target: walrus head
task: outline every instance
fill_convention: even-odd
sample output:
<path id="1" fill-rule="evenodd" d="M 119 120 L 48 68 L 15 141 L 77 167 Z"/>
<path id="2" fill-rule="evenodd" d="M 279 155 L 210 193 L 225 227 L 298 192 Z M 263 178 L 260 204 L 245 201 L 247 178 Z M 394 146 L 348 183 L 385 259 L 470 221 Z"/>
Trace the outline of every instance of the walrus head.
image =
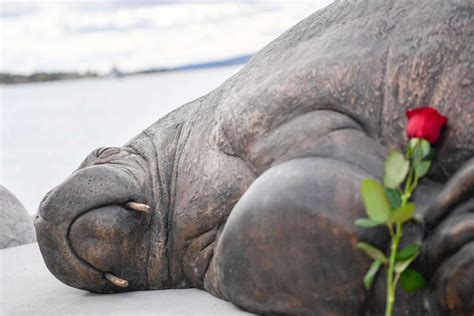
<path id="1" fill-rule="evenodd" d="M 147 280 L 147 264 L 149 253 L 149 228 L 154 208 L 149 206 L 155 204 L 147 182 L 146 161 L 143 157 L 129 149 L 115 148 L 101 148 L 92 152 L 75 172 L 61 184 L 48 193 L 41 203 L 35 224 L 39 246 L 47 266 L 56 277 L 67 285 L 96 292 L 115 292 L 123 290 L 136 290 L 150 287 Z"/>

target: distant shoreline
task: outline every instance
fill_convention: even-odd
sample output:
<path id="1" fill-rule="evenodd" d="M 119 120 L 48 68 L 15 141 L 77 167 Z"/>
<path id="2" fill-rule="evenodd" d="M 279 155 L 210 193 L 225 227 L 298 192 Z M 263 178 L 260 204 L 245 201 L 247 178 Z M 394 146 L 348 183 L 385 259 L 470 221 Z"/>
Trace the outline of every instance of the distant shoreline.
<path id="1" fill-rule="evenodd" d="M 9 73 L 0 73 L 0 85 L 10 85 L 53 81 L 72 80 L 90 78 L 104 78 L 117 77 L 117 78 L 136 75 L 150 74 L 167 72 L 171 72 L 187 70 L 193 70 L 224 67 L 243 64 L 247 63 L 253 55 L 241 55 L 241 56 L 220 60 L 207 62 L 188 64 L 174 67 L 148 68 L 131 72 L 122 72 L 116 66 L 108 74 L 101 74 L 92 71 L 84 72 L 39 72 L 29 75 L 25 75 Z"/>

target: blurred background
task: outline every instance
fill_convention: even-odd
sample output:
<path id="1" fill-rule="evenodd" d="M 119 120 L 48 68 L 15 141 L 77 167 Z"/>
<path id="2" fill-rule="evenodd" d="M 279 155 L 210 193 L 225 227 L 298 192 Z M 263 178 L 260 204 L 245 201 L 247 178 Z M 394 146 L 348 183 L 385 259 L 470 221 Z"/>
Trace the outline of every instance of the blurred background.
<path id="1" fill-rule="evenodd" d="M 90 151 L 101 146 L 120 146 L 171 110 L 210 91 L 234 74 L 260 49 L 290 27 L 317 10 L 329 4 L 331 0 L 306 0 L 191 1 L 164 0 L 144 1 L 105 0 L 95 1 L 24 1 L 0 0 L 0 183 L 16 195 L 31 215 L 35 214 L 42 196 L 70 175 Z"/>

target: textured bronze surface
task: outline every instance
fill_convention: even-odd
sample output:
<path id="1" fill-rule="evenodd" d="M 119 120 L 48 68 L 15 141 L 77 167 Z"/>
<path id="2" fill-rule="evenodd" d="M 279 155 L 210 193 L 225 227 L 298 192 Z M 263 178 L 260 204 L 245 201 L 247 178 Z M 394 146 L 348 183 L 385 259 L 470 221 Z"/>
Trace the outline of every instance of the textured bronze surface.
<path id="1" fill-rule="evenodd" d="M 451 120 L 437 145 L 438 158 L 427 178 L 421 182 L 414 198 L 418 206 L 419 224 L 408 225 L 402 243 L 421 242 L 423 252 L 414 265 L 429 280 L 427 289 L 412 296 L 398 291 L 395 315 L 472 315 L 474 311 L 474 79 L 474 6 L 471 0 L 387 0 L 383 1 L 339 1 L 308 17 L 261 50 L 243 69 L 212 92 L 171 112 L 120 148 L 103 148 L 93 151 L 72 175 L 48 194 L 42 201 L 36 223 L 38 241 L 47 266 L 58 279 L 73 287 L 103 293 L 135 290 L 198 287 L 252 312 L 263 313 L 334 315 L 378 315 L 383 313 L 385 297 L 384 272 L 379 274 L 371 291 L 364 291 L 362 279 L 371 262 L 355 245 L 359 239 L 386 248 L 388 237 L 384 229 L 360 230 L 353 225 L 354 220 L 365 215 L 359 196 L 359 182 L 366 177 L 382 178 L 385 155 L 389 147 L 405 145 L 405 110 L 430 103 Z M 105 272 L 129 283 L 125 289 L 106 277 Z M 151 207 L 148 212 L 132 211 L 139 209 L 130 201 Z"/>

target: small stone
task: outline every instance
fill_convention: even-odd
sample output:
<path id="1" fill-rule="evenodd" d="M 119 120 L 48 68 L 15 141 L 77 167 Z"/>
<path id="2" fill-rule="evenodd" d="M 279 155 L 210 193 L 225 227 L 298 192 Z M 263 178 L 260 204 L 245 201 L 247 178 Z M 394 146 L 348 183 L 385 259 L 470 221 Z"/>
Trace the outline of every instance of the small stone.
<path id="1" fill-rule="evenodd" d="M 33 221 L 19 200 L 9 191 L 4 187 L 0 185 L 0 249 L 12 247 L 34 242 L 36 241 L 35 231 L 33 225 Z"/>

